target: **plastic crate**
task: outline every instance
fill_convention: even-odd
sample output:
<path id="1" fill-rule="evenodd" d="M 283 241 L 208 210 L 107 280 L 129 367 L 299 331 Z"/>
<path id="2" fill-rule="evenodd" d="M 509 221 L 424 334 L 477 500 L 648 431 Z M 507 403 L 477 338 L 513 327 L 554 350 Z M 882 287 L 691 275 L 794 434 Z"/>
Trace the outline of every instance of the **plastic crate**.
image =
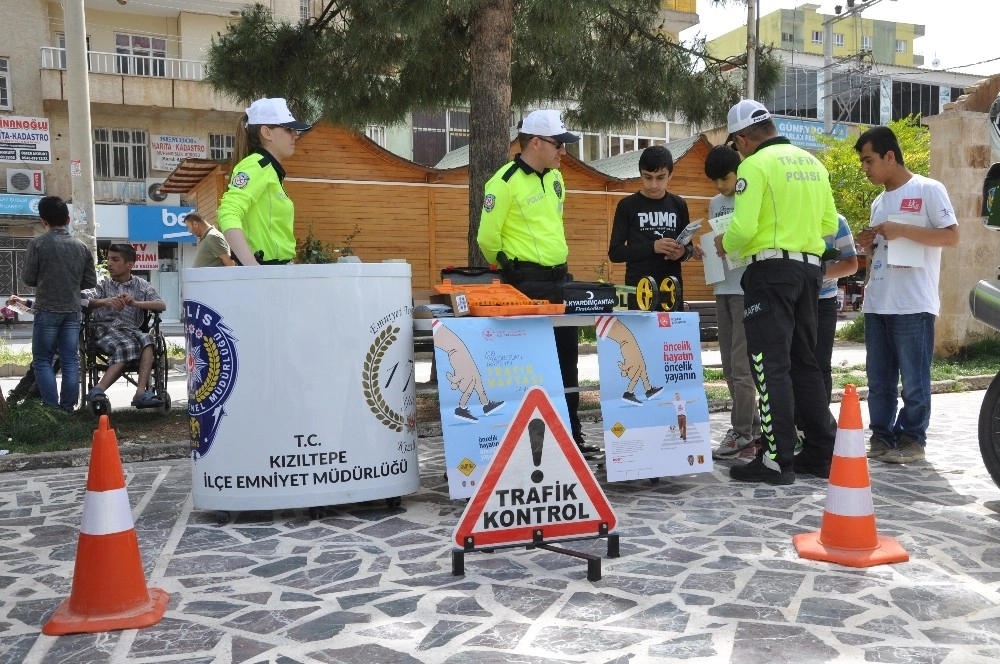
<path id="1" fill-rule="evenodd" d="M 489 284 L 453 284 L 448 278 L 442 283 L 433 287 L 437 293 L 446 294 L 464 292 L 469 303 L 469 312 L 472 316 L 495 317 L 529 315 L 559 315 L 565 312 L 565 303 L 551 303 L 546 300 L 533 300 L 508 284 L 502 284 L 498 279 Z"/>

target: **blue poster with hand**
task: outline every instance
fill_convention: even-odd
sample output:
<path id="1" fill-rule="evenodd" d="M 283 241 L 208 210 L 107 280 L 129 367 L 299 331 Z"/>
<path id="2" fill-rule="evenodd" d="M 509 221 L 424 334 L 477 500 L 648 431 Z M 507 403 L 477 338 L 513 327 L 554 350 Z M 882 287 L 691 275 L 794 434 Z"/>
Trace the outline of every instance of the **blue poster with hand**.
<path id="1" fill-rule="evenodd" d="M 607 476 L 609 482 L 706 472 L 712 471 L 711 445 L 708 406 L 703 381 L 698 313 L 666 313 L 623 312 L 615 315 L 597 316 L 596 326 Z"/>
<path id="2" fill-rule="evenodd" d="M 450 498 L 454 499 L 469 498 L 474 494 L 528 388 L 537 386 L 545 389 L 568 431 L 568 415 L 551 320 L 544 316 L 501 318 L 475 317 L 435 319 L 432 325 L 443 436 Z"/>

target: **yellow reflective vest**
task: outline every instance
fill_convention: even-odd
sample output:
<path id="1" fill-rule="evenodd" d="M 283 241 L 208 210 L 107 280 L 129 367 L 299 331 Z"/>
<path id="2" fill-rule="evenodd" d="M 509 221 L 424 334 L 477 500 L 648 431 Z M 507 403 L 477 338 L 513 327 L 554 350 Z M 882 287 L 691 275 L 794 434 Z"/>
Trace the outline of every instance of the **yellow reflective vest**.
<path id="1" fill-rule="evenodd" d="M 239 229 L 243 231 L 252 252 L 263 251 L 263 261 L 294 259 L 296 243 L 294 235 L 294 204 L 284 191 L 282 184 L 285 172 L 280 164 L 266 151 L 262 149 L 248 155 L 233 168 L 230 183 L 221 200 L 218 211 L 218 222 L 220 230 Z"/>

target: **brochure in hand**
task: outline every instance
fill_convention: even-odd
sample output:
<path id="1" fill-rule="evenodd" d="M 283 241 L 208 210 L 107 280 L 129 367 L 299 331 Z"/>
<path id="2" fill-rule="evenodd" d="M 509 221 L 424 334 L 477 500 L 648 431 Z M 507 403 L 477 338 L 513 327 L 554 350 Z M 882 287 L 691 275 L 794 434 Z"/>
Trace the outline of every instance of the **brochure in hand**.
<path id="1" fill-rule="evenodd" d="M 688 224 L 677 236 L 676 240 L 679 244 L 686 245 L 690 244 L 695 234 L 700 228 L 702 220 L 700 219 Z"/>

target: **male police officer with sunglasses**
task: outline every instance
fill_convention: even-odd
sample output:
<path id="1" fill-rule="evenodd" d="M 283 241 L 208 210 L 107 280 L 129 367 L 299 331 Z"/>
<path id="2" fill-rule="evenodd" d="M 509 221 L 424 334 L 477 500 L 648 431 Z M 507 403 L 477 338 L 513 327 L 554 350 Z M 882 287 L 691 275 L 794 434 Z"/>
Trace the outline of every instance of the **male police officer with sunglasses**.
<path id="1" fill-rule="evenodd" d="M 573 278 L 567 271 L 568 248 L 563 221 L 563 209 L 566 191 L 559 167 L 566 144 L 578 142 L 580 137 L 568 132 L 556 110 L 535 110 L 525 117 L 519 129 L 518 140 L 521 151 L 486 183 L 484 204 L 477 240 L 486 260 L 501 265 L 505 281 L 529 297 L 557 303 L 563 303 L 563 284 Z M 578 329 L 574 327 L 555 327 L 555 339 L 564 386 L 570 388 L 578 387 Z M 598 454 L 601 448 L 585 443 L 578 415 L 579 393 L 571 392 L 566 395 L 573 437 L 582 453 L 589 456 Z"/>

